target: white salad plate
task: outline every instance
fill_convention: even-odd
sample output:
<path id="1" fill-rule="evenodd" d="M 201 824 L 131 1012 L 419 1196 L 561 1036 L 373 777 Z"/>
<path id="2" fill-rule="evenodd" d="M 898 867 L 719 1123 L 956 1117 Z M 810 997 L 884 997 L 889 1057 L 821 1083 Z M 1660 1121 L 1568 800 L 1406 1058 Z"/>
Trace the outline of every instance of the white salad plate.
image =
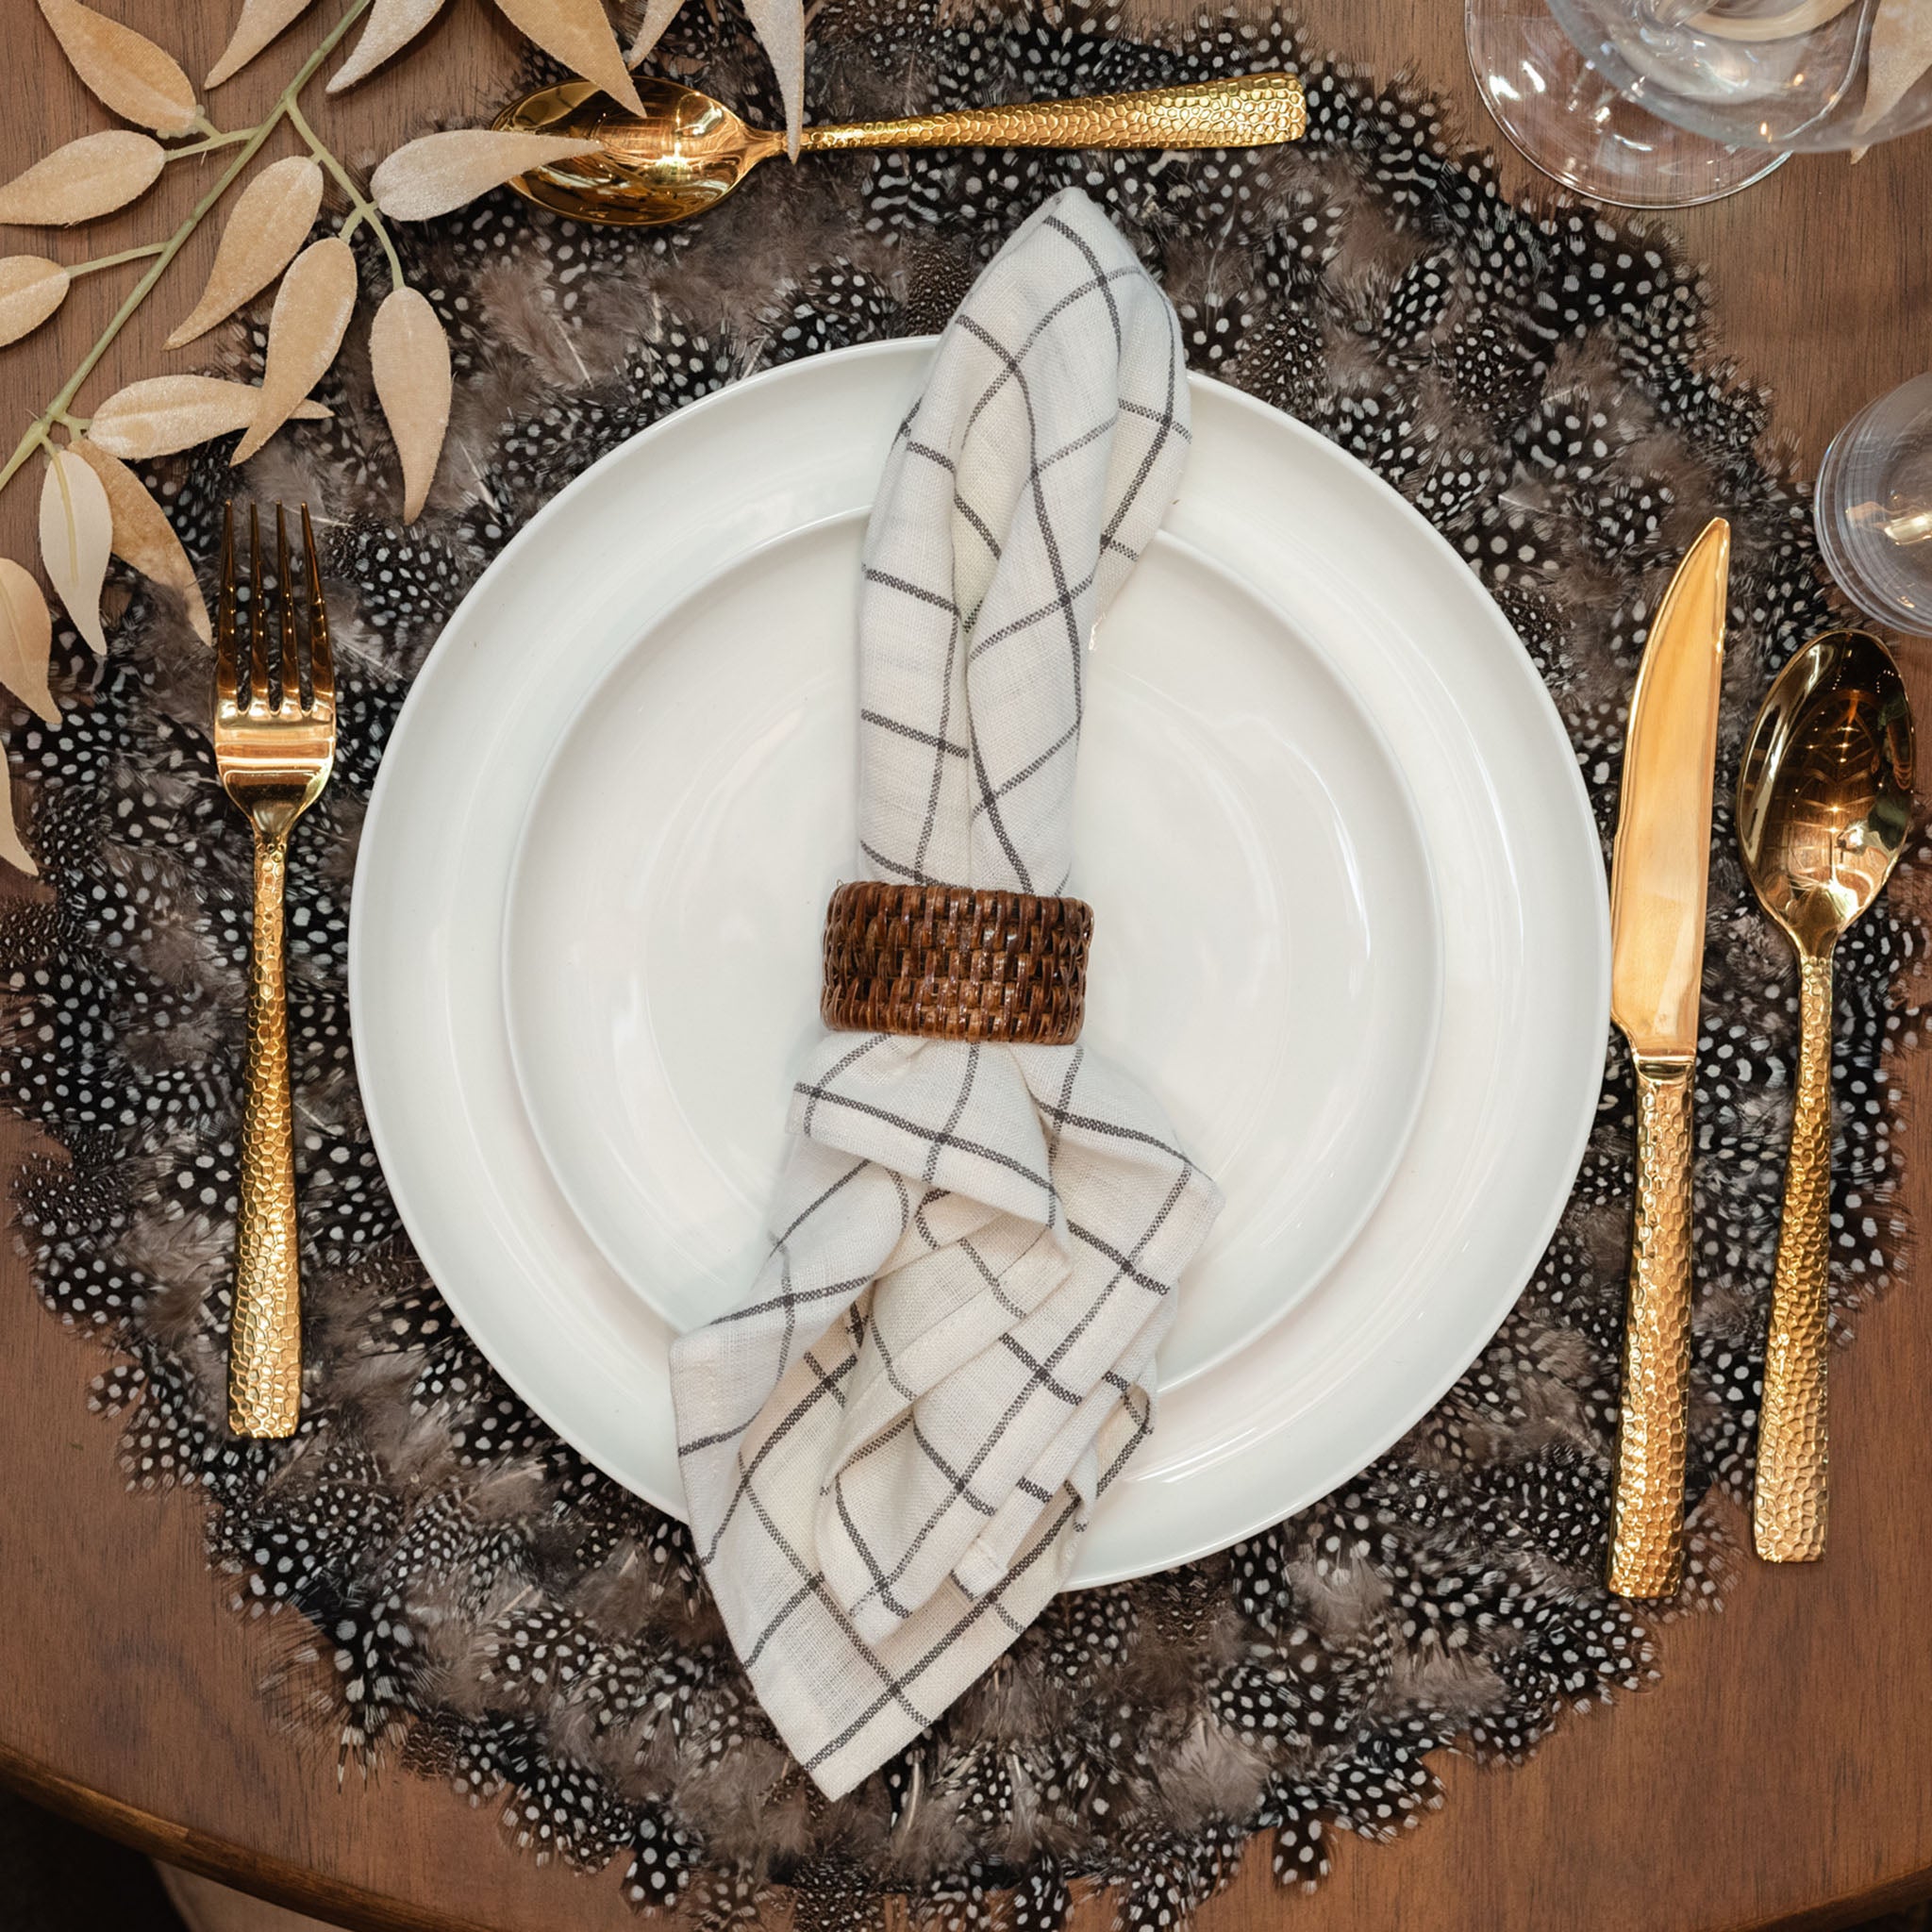
<path id="1" fill-rule="evenodd" d="M 1169 1389 L 1227 1357 L 1309 1291 L 1360 1231 L 1394 1173 L 1427 1081 L 1441 1001 L 1439 925 L 1426 844 L 1393 753 L 1332 667 L 1243 581 L 1175 539 L 1158 537 L 1126 582 L 1089 661 L 1071 891 L 1095 908 L 1085 1044 L 1134 1069 L 1226 1198 L 1215 1233 L 1191 1270 L 1158 1374 Z M 743 1299 L 769 1246 L 766 1214 L 787 1150 L 791 1074 L 817 1037 L 824 908 L 834 885 L 857 873 L 857 599 L 865 513 L 861 506 L 739 557 L 647 629 L 585 699 L 555 747 L 523 831 L 506 922 L 505 985 L 512 1051 L 528 1116 L 559 1190 L 619 1276 L 677 1332 L 717 1317 Z"/>
<path id="2" fill-rule="evenodd" d="M 1195 378 L 1190 467 L 1165 532 L 1100 632 L 1081 767 L 1080 886 L 1097 904 L 1091 1036 L 1147 1074 L 1182 1127 L 1232 1159 L 1229 1214 L 1204 1266 L 1261 1268 L 1268 1212 L 1309 1214 L 1341 1252 L 1287 1257 L 1266 1325 L 1197 1315 L 1198 1361 L 1247 1343 L 1163 1394 L 1157 1432 L 1099 1509 L 1072 1580 L 1088 1585 L 1166 1567 L 1224 1546 L 1343 1483 L 1424 1414 L 1495 1331 L 1545 1247 L 1579 1164 L 1602 1074 L 1607 1004 L 1607 918 L 1600 845 L 1568 741 L 1521 642 L 1454 552 L 1398 494 L 1315 433 L 1231 389 Z M 823 895 L 849 851 L 852 590 L 839 586 L 894 430 L 923 380 L 931 343 L 900 341 L 816 358 L 696 403 L 596 464 L 530 522 L 469 594 L 419 675 L 384 758 L 364 831 L 352 910 L 351 998 L 358 1071 L 375 1142 L 405 1224 L 451 1308 L 511 1386 L 588 1458 L 663 1508 L 682 1509 L 666 1368 L 676 1278 L 643 1266 L 651 1241 L 681 1255 L 693 1314 L 722 1294 L 779 1157 L 790 1062 L 807 1036 Z M 1426 1068 L 1411 1126 L 1363 1221 L 1266 1172 L 1267 1147 L 1313 1143 L 1293 1111 L 1301 1050 L 1313 1097 L 1336 1065 L 1380 1065 L 1373 1041 L 1307 1041 L 1303 962 L 1359 1005 L 1412 988 L 1419 1007 L 1396 1017 Z M 1181 887 L 1236 941 L 1183 959 L 1149 894 L 1168 810 L 1225 826 L 1230 847 Z M 641 1141 L 682 1109 L 680 1153 L 712 1191 L 652 1232 L 612 1221 L 598 1187 L 634 1184 Z M 1257 1048 L 1225 1104 L 1187 1081 L 1184 1037 L 1205 991 L 1248 1011 Z M 725 988 L 696 985 L 682 930 L 775 997 L 761 1040 L 684 1038 L 665 1017 L 730 1009 Z M 742 935 L 708 929 L 698 872 L 718 861 L 754 867 L 774 896 Z M 572 1038 L 585 1130 L 617 1143 L 602 1170 L 579 1163 L 546 1072 L 554 1029 Z M 1359 758 L 1270 745 L 1290 690 L 1346 728 Z M 1379 908 L 1407 871 L 1415 963 L 1383 959 Z M 1278 895 L 1296 880 L 1348 878 L 1352 891 L 1307 908 Z M 608 1111 L 628 1057 L 670 1061 Z M 708 596 L 759 617 L 757 636 L 705 620 Z M 1341 1119 L 1403 1121 L 1400 1101 L 1364 1095 Z M 1111 786 L 1129 820 L 1117 843 L 1093 814 Z M 1366 772 L 1393 774 L 1371 816 L 1356 802 Z M 698 795 L 670 798 L 653 758 L 683 770 Z M 817 787 L 804 803 L 777 771 L 789 758 Z M 624 771 L 622 709 L 644 733 Z M 1377 1164 L 1357 1158 L 1349 1185 L 1373 1192 Z M 1404 855 L 1401 825 L 1420 825 L 1424 856 Z M 1136 872 L 1123 854 L 1135 836 L 1155 848 Z M 1136 740 L 1160 762 L 1132 783 Z M 1298 795 L 1309 813 L 1291 833 L 1278 817 Z M 1275 852 L 1305 834 L 1329 854 Z M 1236 931 L 1261 903 L 1270 932 Z M 1396 827 L 1369 864 L 1367 833 Z M 801 859 L 783 883 L 768 854 Z"/>

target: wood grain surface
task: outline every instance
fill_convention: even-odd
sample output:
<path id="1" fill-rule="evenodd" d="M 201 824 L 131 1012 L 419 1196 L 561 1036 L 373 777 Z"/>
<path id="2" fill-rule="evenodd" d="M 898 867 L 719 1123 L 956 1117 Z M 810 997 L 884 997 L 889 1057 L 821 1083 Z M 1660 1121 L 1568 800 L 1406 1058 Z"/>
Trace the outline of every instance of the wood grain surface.
<path id="1" fill-rule="evenodd" d="M 1863 1321 L 1859 1345 L 1835 1364 L 1833 1549 L 1815 1568 L 1747 1567 L 1726 1611 L 1663 1633 L 1664 1682 L 1612 1712 L 1569 1721 L 1528 1768 L 1499 1773 L 1446 1762 L 1447 1807 L 1396 1844 L 1338 1843 L 1334 1879 L 1314 1898 L 1276 1893 L 1258 1846 L 1235 1887 L 1203 1915 L 1204 1932 L 1424 1926 L 1435 1932 L 1641 1926 L 1644 1932 L 1719 1932 L 1785 1921 L 1828 1926 L 1931 1890 L 1932 1450 L 1923 1394 L 1932 1380 L 1932 1313 L 1912 1283 Z M 333 1741 L 273 1726 L 258 1688 L 271 1661 L 301 1640 L 292 1621 L 251 1624 L 230 1615 L 202 1557 L 198 1500 L 128 1495 L 114 1461 L 112 1426 L 85 1408 L 100 1353 L 42 1312 L 11 1252 L 0 1258 L 0 1773 L 44 1799 L 181 1864 L 355 1925 L 525 1932 L 631 1926 L 615 1877 L 535 1866 L 501 1842 L 493 1808 L 474 1810 L 440 1785 L 397 1774 L 339 1783 Z M 1672 221 L 1709 271 L 1724 336 L 1743 372 L 1776 391 L 1775 424 L 1808 470 L 1851 410 L 1932 361 L 1932 135 L 1881 149 L 1855 168 L 1840 158 L 1799 158 L 1745 196 Z M 341 152 L 363 165 L 440 116 L 472 116 L 501 94 L 512 64 L 512 41 L 482 0 L 454 0 L 417 53 L 325 112 Z M 1477 142 L 1491 137 L 1469 80 L 1456 0 L 1304 0 L 1310 42 L 1390 75 L 1408 66 L 1439 89 Z M 66 70 L 29 0 L 4 0 L 0 178 L 63 141 L 108 124 Z M 0 358 L 8 445 L 119 305 L 132 274 L 111 270 L 78 283 L 57 325 Z M 196 349 L 167 355 L 161 338 L 192 303 L 212 253 L 212 227 L 191 246 L 104 364 L 77 409 L 135 376 L 199 366 Z M 78 260 L 152 239 L 196 197 L 196 161 L 180 165 L 146 207 L 70 236 L 0 232 L 0 249 Z M 97 1 L 164 40 L 198 77 L 226 38 L 235 0 Z M 241 125 L 292 71 L 307 26 L 213 100 L 220 125 Z M 0 552 L 28 558 L 37 480 L 30 475 L 0 502 Z M 1918 1220 L 1932 1220 L 1928 1135 L 1909 1132 Z M 1928 653 L 1909 648 L 1917 700 L 1932 710 Z M 32 1140 L 0 1125 L 0 1160 L 16 1161 Z M 1106 1905 L 1084 1907 L 1081 1932 L 1102 1932 Z"/>

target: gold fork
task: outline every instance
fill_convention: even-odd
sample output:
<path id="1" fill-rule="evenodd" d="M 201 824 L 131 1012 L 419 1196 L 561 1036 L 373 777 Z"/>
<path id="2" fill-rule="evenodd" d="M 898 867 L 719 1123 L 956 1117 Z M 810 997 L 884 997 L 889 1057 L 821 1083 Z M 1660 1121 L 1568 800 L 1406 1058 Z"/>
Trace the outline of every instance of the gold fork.
<path id="1" fill-rule="evenodd" d="M 300 509 L 306 561 L 306 656 L 300 649 L 286 512 L 276 505 L 279 645 L 272 676 L 258 509 L 250 508 L 250 598 L 245 615 L 246 653 L 238 643 L 238 584 L 232 501 L 225 511 L 217 627 L 214 748 L 222 785 L 254 829 L 254 896 L 236 1275 L 228 1380 L 228 1427 L 238 1437 L 286 1438 L 294 1434 L 299 1417 L 301 1373 L 298 1243 L 283 954 L 283 924 L 287 842 L 294 823 L 320 795 L 331 773 L 337 731 L 332 660 L 312 525 L 306 504 Z"/>

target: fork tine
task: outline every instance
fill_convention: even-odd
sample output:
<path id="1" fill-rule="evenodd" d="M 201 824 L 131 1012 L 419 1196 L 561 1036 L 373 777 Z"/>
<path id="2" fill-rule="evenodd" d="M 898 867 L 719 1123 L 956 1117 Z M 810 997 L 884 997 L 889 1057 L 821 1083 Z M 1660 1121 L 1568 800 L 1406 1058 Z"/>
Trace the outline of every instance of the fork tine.
<path id="1" fill-rule="evenodd" d="M 235 568 L 233 503 L 230 497 L 225 507 L 225 512 L 217 616 L 215 673 L 218 702 L 233 704 L 238 696 L 239 668 L 236 635 L 237 586 Z"/>
<path id="2" fill-rule="evenodd" d="M 311 659 L 311 685 L 314 699 L 332 703 L 335 695 L 331 645 L 326 609 L 320 577 L 317 546 L 307 502 L 301 506 L 302 531 L 306 556 L 308 629 Z"/>
<path id="3" fill-rule="evenodd" d="M 258 506 L 250 503 L 250 582 L 249 625 L 251 641 L 251 708 L 269 706 L 268 624 L 261 553 Z"/>
<path id="4" fill-rule="evenodd" d="M 252 702 L 254 694 L 251 686 L 253 651 L 258 592 L 255 584 L 247 580 L 247 566 L 238 553 L 235 577 L 238 604 L 238 681 L 242 708 L 246 709 Z M 252 504 L 250 509 L 251 524 L 255 516 Z M 240 594 L 244 589 L 248 593 L 244 600 Z"/>
<path id="5" fill-rule="evenodd" d="M 302 708 L 306 703 L 301 694 L 301 681 L 288 526 L 285 508 L 278 500 L 276 507 L 277 566 L 276 579 L 280 619 L 279 656 L 278 670 L 280 705 Z"/>

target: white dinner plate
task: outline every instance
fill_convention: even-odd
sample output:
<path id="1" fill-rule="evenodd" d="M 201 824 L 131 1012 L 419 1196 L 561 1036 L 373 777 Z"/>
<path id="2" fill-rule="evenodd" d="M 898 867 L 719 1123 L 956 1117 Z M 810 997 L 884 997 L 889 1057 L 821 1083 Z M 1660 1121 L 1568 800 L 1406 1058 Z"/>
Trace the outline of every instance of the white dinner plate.
<path id="1" fill-rule="evenodd" d="M 1546 1245 L 1581 1158 L 1603 1068 L 1607 1000 L 1607 916 L 1600 846 L 1568 741 L 1524 648 L 1459 558 L 1392 490 L 1313 432 L 1238 391 L 1194 378 L 1192 454 L 1168 533 L 1239 575 L 1310 649 L 1340 667 L 1393 754 L 1419 808 L 1440 908 L 1441 1009 L 1436 1052 L 1414 1126 L 1387 1191 L 1348 1251 L 1249 1347 L 1163 1398 L 1157 1433 L 1098 1510 L 1072 1580 L 1087 1585 L 1184 1562 L 1283 1517 L 1349 1478 L 1424 1413 L 1495 1331 Z M 694 591 L 741 558 L 869 506 L 891 436 L 922 382 L 931 343 L 900 341 L 829 355 L 742 382 L 689 408 L 599 462 L 531 520 L 465 599 L 418 677 L 386 752 L 364 830 L 352 911 L 351 997 L 358 1072 L 374 1139 L 405 1224 L 450 1307 L 509 1383 L 586 1457 L 662 1507 L 682 1507 L 665 1368 L 671 1328 L 607 1259 L 556 1184 L 521 1101 L 505 1019 L 502 964 L 514 853 L 553 748 L 590 692 Z M 599 823 L 580 836 L 608 843 L 641 831 Z"/>
<path id="2" fill-rule="evenodd" d="M 1394 755 L 1326 659 L 1240 579 L 1175 539 L 1159 537 L 1126 582 L 1090 660 L 1071 890 L 1096 909 L 1085 1043 L 1134 1069 L 1226 1197 L 1218 1227 L 1189 1273 L 1158 1377 L 1170 1389 L 1238 1350 L 1308 1291 L 1362 1229 L 1405 1148 L 1433 1057 L 1441 980 L 1434 889 L 1424 838 Z M 523 1098 L 559 1190 L 621 1278 L 678 1332 L 714 1318 L 743 1298 L 768 1248 L 766 1213 L 786 1151 L 790 1074 L 816 1038 L 824 905 L 840 879 L 856 876 L 857 599 L 865 516 L 858 508 L 739 557 L 645 631 L 588 696 L 556 745 L 522 835 L 505 927 L 508 1024 Z"/>

